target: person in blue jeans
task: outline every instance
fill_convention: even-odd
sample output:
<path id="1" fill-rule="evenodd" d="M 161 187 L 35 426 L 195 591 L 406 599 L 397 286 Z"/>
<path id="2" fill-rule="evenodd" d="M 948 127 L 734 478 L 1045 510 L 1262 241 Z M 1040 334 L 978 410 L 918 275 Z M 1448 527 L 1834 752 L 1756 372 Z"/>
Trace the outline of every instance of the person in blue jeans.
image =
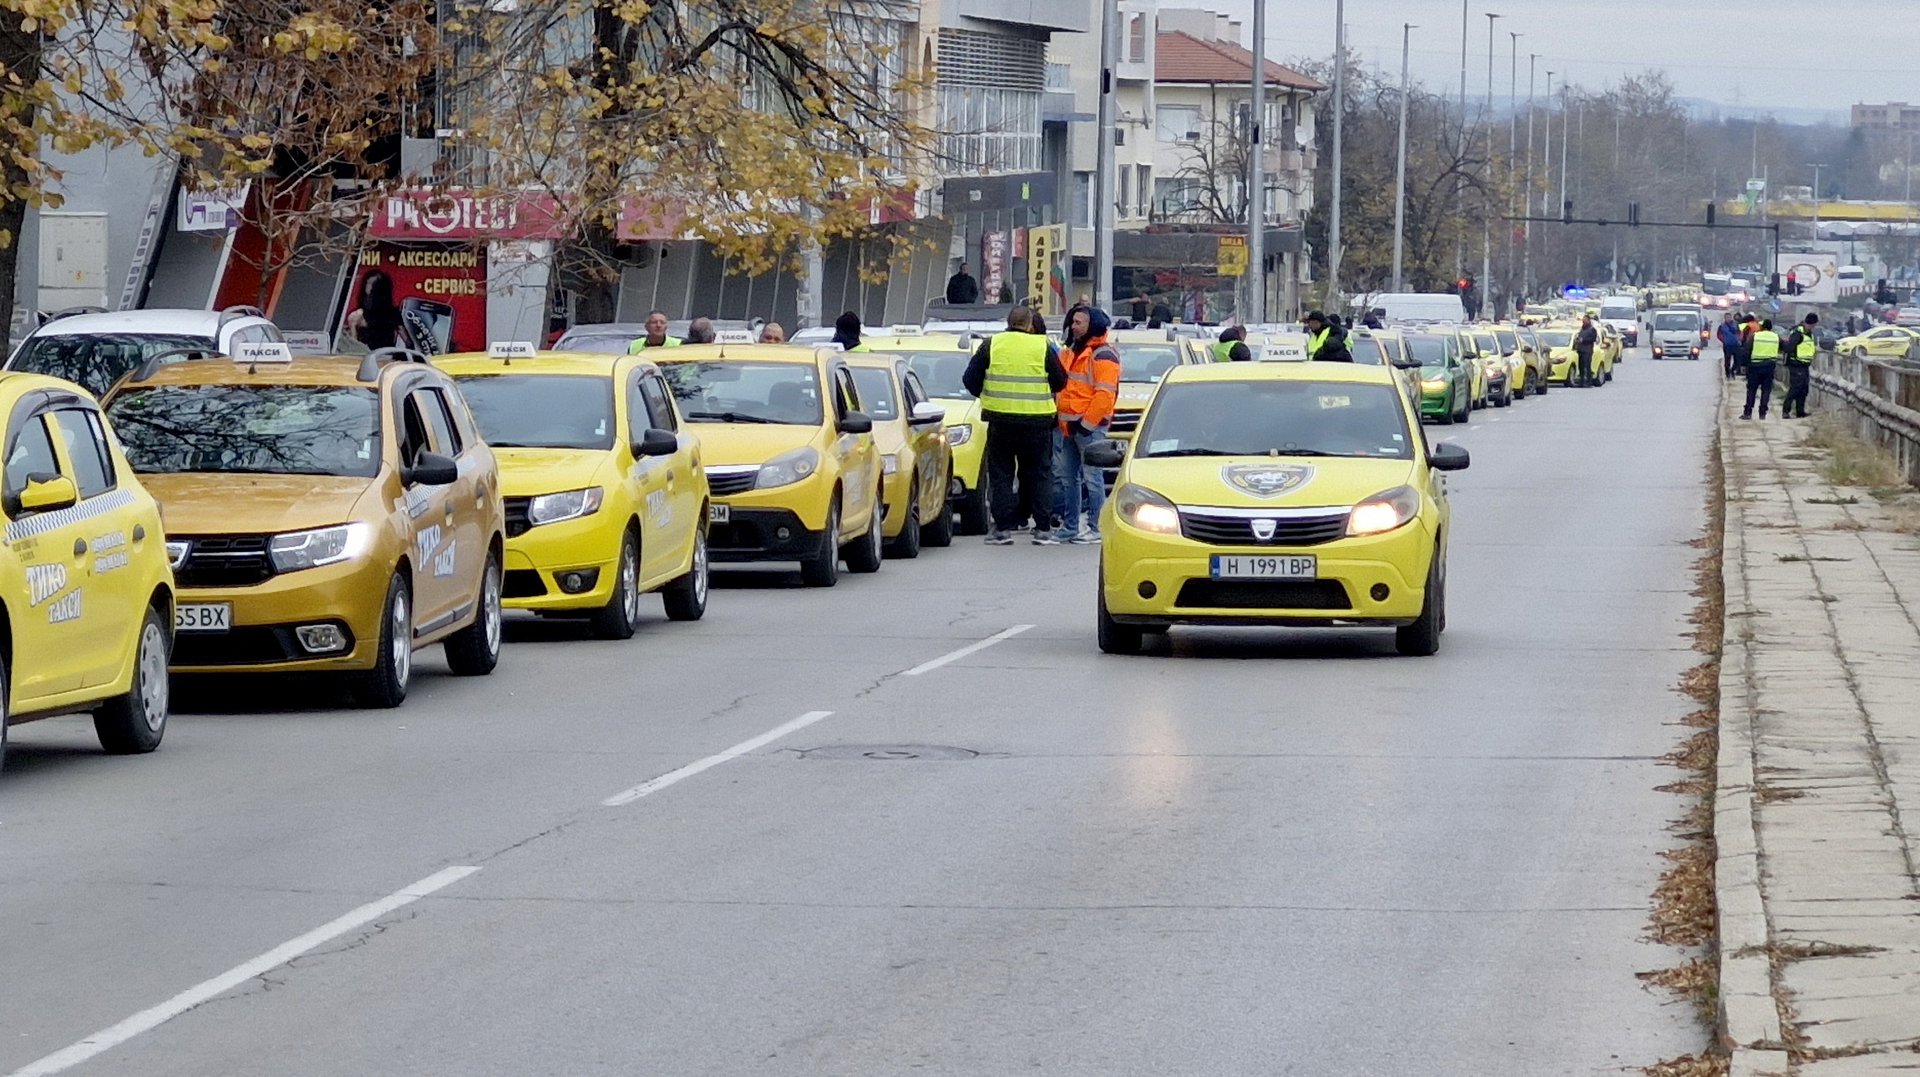
<path id="1" fill-rule="evenodd" d="M 1100 468 L 1084 463 L 1084 449 L 1093 442 L 1105 440 L 1116 400 L 1120 376 L 1120 356 L 1108 340 L 1109 316 L 1098 308 L 1076 307 L 1069 313 L 1066 334 L 1068 344 L 1060 359 L 1068 375 L 1067 385 L 1056 396 L 1060 419 L 1055 436 L 1055 491 L 1056 539 L 1069 544 L 1099 543 L 1099 514 L 1105 500 L 1104 474 Z"/>

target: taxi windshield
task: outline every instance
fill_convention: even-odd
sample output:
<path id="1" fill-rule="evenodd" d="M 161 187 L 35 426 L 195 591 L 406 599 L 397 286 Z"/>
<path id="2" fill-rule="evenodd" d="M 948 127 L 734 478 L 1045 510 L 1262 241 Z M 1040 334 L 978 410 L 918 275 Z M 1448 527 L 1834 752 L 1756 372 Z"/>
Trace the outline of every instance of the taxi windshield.
<path id="1" fill-rule="evenodd" d="M 1178 345 L 1169 344 L 1120 344 L 1116 346 L 1121 358 L 1121 382 L 1157 382 L 1179 363 Z"/>
<path id="2" fill-rule="evenodd" d="M 955 351 L 920 351 L 899 353 L 907 356 L 910 368 L 918 375 L 929 396 L 935 398 L 970 400 L 973 396 L 964 388 L 962 377 L 971 358 L 971 352 Z"/>
<path id="3" fill-rule="evenodd" d="M 190 348 L 205 349 L 210 353 L 216 344 L 211 338 L 187 335 L 177 336 L 131 333 L 95 334 L 39 335 L 25 342 L 7 369 L 50 375 L 80 384 L 97 396 L 103 395 L 119 379 L 137 368 L 148 357 L 169 350 Z"/>
<path id="4" fill-rule="evenodd" d="M 822 420 L 821 394 L 816 368 L 810 364 L 732 361 L 669 363 L 662 370 L 675 395 L 684 418 L 692 422 L 818 425 Z"/>
<path id="5" fill-rule="evenodd" d="M 1656 314 L 1654 320 L 1655 330 L 1692 330 L 1697 329 L 1699 320 L 1696 316 L 1690 313 L 1673 312 Z"/>
<path id="6" fill-rule="evenodd" d="M 897 418 L 899 414 L 894 372 L 890 369 L 883 369 L 864 367 L 852 367 L 852 373 L 863 410 L 875 421 L 885 421 Z"/>
<path id="7" fill-rule="evenodd" d="M 347 386 L 215 385 L 144 387 L 115 399 L 107 412 L 135 471 L 145 473 L 260 473 L 372 477 L 380 468 L 378 398 L 375 389 Z"/>
<path id="8" fill-rule="evenodd" d="M 614 423 L 611 379 L 579 375 L 485 374 L 457 378 L 485 442 L 500 448 L 528 447 L 536 448 L 611 449 L 614 443 Z"/>
<path id="9" fill-rule="evenodd" d="M 1399 393 L 1390 386 L 1336 382 L 1276 380 L 1178 383 L 1162 388 L 1138 436 L 1144 457 L 1195 456 L 1305 456 L 1410 459 L 1411 448 Z"/>
<path id="10" fill-rule="evenodd" d="M 1537 335 L 1542 345 L 1550 349 L 1571 347 L 1574 334 L 1572 330 L 1561 329 L 1537 331 Z"/>

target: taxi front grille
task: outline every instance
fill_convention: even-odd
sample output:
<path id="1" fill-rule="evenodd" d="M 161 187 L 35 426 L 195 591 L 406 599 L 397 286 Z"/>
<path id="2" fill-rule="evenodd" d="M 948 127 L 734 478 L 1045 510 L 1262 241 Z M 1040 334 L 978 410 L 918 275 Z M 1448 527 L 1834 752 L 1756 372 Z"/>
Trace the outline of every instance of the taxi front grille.
<path id="1" fill-rule="evenodd" d="M 186 557 L 175 573 L 177 586 L 184 588 L 200 588 L 246 586 L 262 583 L 275 575 L 265 536 L 248 535 L 244 536 L 188 536 L 189 549 Z"/>
<path id="2" fill-rule="evenodd" d="M 1336 580 L 1227 580 L 1193 579 L 1183 584 L 1175 602 L 1176 607 L 1199 609 L 1269 609 L 1350 610 L 1352 605 L 1344 587 Z"/>
<path id="3" fill-rule="evenodd" d="M 508 537 L 517 537 L 530 529 L 530 497 L 507 497 L 503 499 L 506 533 Z"/>
<path id="4" fill-rule="evenodd" d="M 758 467 L 734 469 L 730 467 L 726 468 L 710 467 L 705 470 L 712 496 L 725 496 L 743 493 L 752 489 L 757 479 Z"/>
<path id="5" fill-rule="evenodd" d="M 1180 513 L 1183 536 L 1191 540 L 1217 545 L 1244 546 L 1306 546 L 1329 542 L 1344 536 L 1348 522 L 1348 511 L 1341 510 L 1313 516 L 1267 517 L 1214 514 L 1182 507 Z M 1269 521 L 1273 527 L 1269 537 L 1259 538 L 1257 528 L 1264 531 Z"/>

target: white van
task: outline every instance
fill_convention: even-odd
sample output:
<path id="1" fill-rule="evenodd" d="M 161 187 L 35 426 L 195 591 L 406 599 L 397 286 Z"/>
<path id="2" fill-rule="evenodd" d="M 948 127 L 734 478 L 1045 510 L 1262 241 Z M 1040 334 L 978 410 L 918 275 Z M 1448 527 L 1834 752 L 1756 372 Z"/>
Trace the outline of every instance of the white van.
<path id="1" fill-rule="evenodd" d="M 1640 327 L 1637 299 L 1630 296 L 1614 296 L 1602 300 L 1599 311 L 1600 320 L 1614 327 L 1622 336 L 1625 347 L 1637 347 L 1639 343 Z"/>
<path id="2" fill-rule="evenodd" d="M 1840 294 L 1850 294 L 1866 290 L 1864 267 L 1854 265 L 1845 265 L 1838 268 L 1836 278 L 1837 287 Z"/>
<path id="3" fill-rule="evenodd" d="M 1447 293 L 1385 293 L 1377 295 L 1356 297 L 1352 302 L 1356 321 L 1363 321 L 1368 311 L 1380 311 L 1382 321 L 1388 323 L 1422 323 L 1441 322 L 1466 323 L 1468 319 L 1463 302 L 1458 295 Z"/>

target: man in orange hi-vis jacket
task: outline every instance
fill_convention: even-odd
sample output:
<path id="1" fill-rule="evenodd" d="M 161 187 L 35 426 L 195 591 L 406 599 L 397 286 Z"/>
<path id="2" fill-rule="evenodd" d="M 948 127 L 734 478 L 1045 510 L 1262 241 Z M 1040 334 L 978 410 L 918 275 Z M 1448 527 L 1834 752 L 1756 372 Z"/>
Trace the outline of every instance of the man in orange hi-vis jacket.
<path id="1" fill-rule="evenodd" d="M 1099 542 L 1099 514 L 1105 499 L 1104 474 L 1100 468 L 1084 463 L 1082 449 L 1093 442 L 1105 439 L 1117 397 L 1121 368 L 1119 354 L 1108 341 L 1109 315 L 1098 308 L 1076 306 L 1069 314 L 1062 363 L 1068 375 L 1067 386 L 1055 396 L 1060 420 L 1054 457 L 1056 470 L 1055 493 L 1056 537 L 1060 542 L 1085 545 Z"/>

